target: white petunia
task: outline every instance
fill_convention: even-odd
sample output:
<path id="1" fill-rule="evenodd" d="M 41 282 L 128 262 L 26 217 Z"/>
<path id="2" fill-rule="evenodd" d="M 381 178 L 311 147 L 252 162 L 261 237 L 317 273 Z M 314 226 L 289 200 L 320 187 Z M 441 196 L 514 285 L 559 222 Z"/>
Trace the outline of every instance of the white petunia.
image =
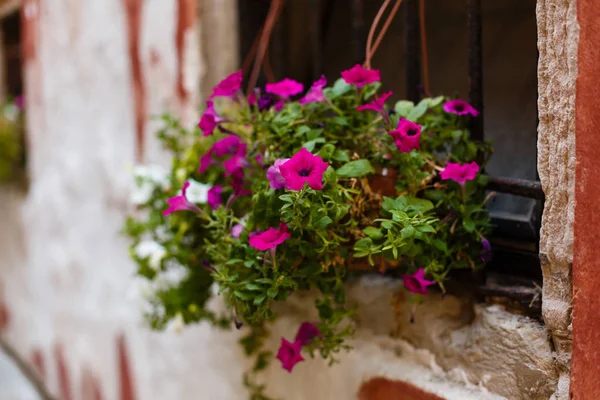
<path id="1" fill-rule="evenodd" d="M 168 189 L 170 185 L 169 172 L 159 165 L 140 165 L 133 168 L 133 173 L 135 180 L 135 185 L 131 197 L 131 202 L 136 205 L 146 204 L 150 199 L 154 190 L 158 187 L 164 190 Z"/>
<path id="2" fill-rule="evenodd" d="M 166 331 L 170 332 L 174 332 L 180 335 L 183 331 L 185 323 L 184 322 L 183 317 L 181 313 L 177 313 L 173 319 L 169 321 L 169 322 L 166 327 Z"/>
<path id="3" fill-rule="evenodd" d="M 155 270 L 157 270 L 160 268 L 160 264 L 162 260 L 167 254 L 166 250 L 163 246 L 156 242 L 152 240 L 144 240 L 139 243 L 135 246 L 133 250 L 136 256 L 143 259 L 149 258 L 149 266 Z"/>
<path id="4" fill-rule="evenodd" d="M 200 183 L 192 179 L 188 179 L 189 186 L 188 186 L 186 194 L 186 198 L 192 203 L 203 204 L 207 203 L 208 199 L 208 193 L 212 186 L 207 184 Z"/>

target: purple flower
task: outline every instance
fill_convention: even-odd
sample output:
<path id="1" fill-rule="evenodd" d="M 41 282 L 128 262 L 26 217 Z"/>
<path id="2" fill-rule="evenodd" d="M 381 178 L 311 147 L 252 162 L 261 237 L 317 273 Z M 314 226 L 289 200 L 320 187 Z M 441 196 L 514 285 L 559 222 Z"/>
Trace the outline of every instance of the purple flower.
<path id="1" fill-rule="evenodd" d="M 213 102 L 209 100 L 207 103 L 207 107 L 200 120 L 198 124 L 199 128 L 203 131 L 203 136 L 208 136 L 213 134 L 214 130 L 218 125 L 220 123 L 224 121 L 215 111 Z"/>
<path id="2" fill-rule="evenodd" d="M 285 102 L 281 100 L 274 105 L 274 110 L 277 112 L 281 111 L 285 105 Z"/>
<path id="3" fill-rule="evenodd" d="M 320 336 L 320 332 L 314 324 L 309 322 L 305 322 L 300 325 L 295 338 L 295 342 L 299 342 L 302 347 L 309 343 L 314 338 Z"/>
<path id="4" fill-rule="evenodd" d="M 272 166 L 268 168 L 266 175 L 270 183 L 270 187 L 277 190 L 285 188 L 286 184 L 286 180 L 282 175 L 280 171 L 281 165 L 291 159 L 286 158 L 284 159 L 277 159 Z"/>
<path id="5" fill-rule="evenodd" d="M 427 294 L 427 286 L 435 284 L 435 281 L 431 281 L 424 279 L 425 270 L 421 268 L 412 275 L 406 274 L 402 276 L 403 282 L 407 290 L 414 293 Z"/>
<path id="6" fill-rule="evenodd" d="M 493 254 L 491 248 L 490 242 L 484 237 L 482 235 L 481 239 L 481 243 L 482 247 L 480 254 L 481 260 L 483 263 L 487 263 L 491 261 L 492 259 Z"/>
<path id="7" fill-rule="evenodd" d="M 357 111 L 362 111 L 369 110 L 377 112 L 383 115 L 384 115 L 385 111 L 384 104 L 385 106 L 385 101 L 393 94 L 391 91 L 381 95 L 380 97 L 367 104 L 357 107 Z"/>
<path id="8" fill-rule="evenodd" d="M 214 210 L 218 208 L 222 203 L 221 196 L 222 195 L 223 187 L 218 185 L 213 187 L 208 191 L 208 199 L 207 201 L 210 207 Z"/>
<path id="9" fill-rule="evenodd" d="M 213 157 L 221 158 L 227 156 L 238 156 L 241 146 L 245 152 L 245 144 L 242 144 L 240 138 L 234 135 L 230 135 L 214 143 L 207 153 L 200 158 L 200 165 L 198 171 L 200 173 L 204 173 L 209 167 L 209 166 L 217 164 L 217 160 Z M 240 161 L 236 159 L 233 163 L 228 164 L 229 168 L 233 169 L 234 165 Z"/>
<path id="10" fill-rule="evenodd" d="M 243 78 L 242 75 L 242 70 L 233 73 L 228 76 L 216 85 L 210 98 L 219 97 L 217 96 L 227 97 L 231 97 L 237 93 L 240 89 Z"/>
<path id="11" fill-rule="evenodd" d="M 304 361 L 304 359 L 301 354 L 301 350 L 302 346 L 298 341 L 291 343 L 282 337 L 281 344 L 276 357 L 278 359 L 282 362 L 282 367 L 286 370 L 291 373 L 294 366 L 299 362 Z"/>
<path id="12" fill-rule="evenodd" d="M 212 265 L 210 263 L 208 260 L 203 260 L 202 263 L 203 268 L 209 271 L 210 272 L 216 273 L 217 272 L 216 268 Z"/>
<path id="13" fill-rule="evenodd" d="M 267 83 L 265 88 L 266 92 L 276 95 L 283 98 L 287 98 L 291 96 L 295 95 L 303 91 L 304 87 L 302 84 L 294 80 L 286 78 L 281 81 L 274 83 Z"/>
<path id="14" fill-rule="evenodd" d="M 271 249 L 282 243 L 290 237 L 292 237 L 288 231 L 288 227 L 286 223 L 281 222 L 278 230 L 272 227 L 267 230 L 268 231 L 251 233 L 249 236 L 249 245 L 261 251 L 263 251 Z"/>
<path id="15" fill-rule="evenodd" d="M 246 158 L 247 144 L 245 143 L 240 143 L 235 154 L 230 158 L 228 160 L 224 161 L 223 165 L 225 169 L 225 176 L 233 175 L 236 171 L 240 170 L 248 165 Z"/>
<path id="16" fill-rule="evenodd" d="M 353 84 L 360 88 L 364 85 L 380 81 L 380 74 L 379 70 L 368 70 L 357 64 L 349 70 L 342 71 L 341 74 L 342 77 L 347 84 Z"/>
<path id="17" fill-rule="evenodd" d="M 248 96 L 247 101 L 250 106 L 253 106 L 257 104 L 257 95 L 255 91 Z"/>
<path id="18" fill-rule="evenodd" d="M 233 226 L 231 230 L 231 233 L 234 238 L 239 238 L 244 228 L 243 225 L 239 224 L 237 224 Z"/>
<path id="19" fill-rule="evenodd" d="M 17 108 L 22 111 L 25 109 L 25 97 L 24 95 L 20 95 L 16 97 L 14 101 Z"/>
<path id="20" fill-rule="evenodd" d="M 476 162 L 472 162 L 467 164 L 463 164 L 448 162 L 444 170 L 440 171 L 440 175 L 443 180 L 453 180 L 460 184 L 460 185 L 464 185 L 466 181 L 469 181 L 474 179 L 479 171 L 479 166 Z"/>
<path id="21" fill-rule="evenodd" d="M 459 115 L 470 115 L 474 117 L 479 116 L 479 111 L 478 111 L 466 101 L 458 99 L 454 99 L 444 103 L 443 108 L 445 112 L 454 114 Z"/>
<path id="22" fill-rule="evenodd" d="M 323 186 L 322 181 L 323 174 L 328 167 L 328 163 L 323 161 L 321 157 L 313 155 L 303 147 L 301 150 L 294 155 L 291 159 L 279 166 L 280 171 L 286 182 L 286 187 L 291 190 L 301 190 L 306 182 L 314 190 L 321 190 Z"/>
<path id="23" fill-rule="evenodd" d="M 276 102 L 276 97 L 267 93 L 264 93 L 259 97 L 258 102 L 258 110 L 261 112 L 270 109 Z"/>
<path id="24" fill-rule="evenodd" d="M 401 153 L 408 153 L 415 149 L 418 150 L 420 147 L 421 126 L 401 117 L 398 124 L 397 129 L 389 132 L 388 133 L 394 140 L 396 146 Z"/>
<path id="25" fill-rule="evenodd" d="M 311 88 L 307 94 L 302 98 L 299 101 L 300 104 L 305 104 L 313 102 L 321 102 L 325 100 L 325 97 L 323 92 L 323 88 L 327 83 L 326 79 L 324 75 L 322 75 L 321 78 L 314 82 Z"/>
<path id="26" fill-rule="evenodd" d="M 186 195 L 186 191 L 190 184 L 189 182 L 185 182 L 182 189 L 182 194 L 168 199 L 167 202 L 170 206 L 165 210 L 163 211 L 163 215 L 168 215 L 176 211 L 181 211 L 185 210 L 192 211 L 198 213 L 202 212 L 197 206 L 187 200 Z"/>
<path id="27" fill-rule="evenodd" d="M 244 188 L 246 182 L 245 182 L 242 169 L 238 169 L 232 173 L 232 179 L 229 183 L 233 189 L 233 194 L 234 198 L 235 198 L 251 194 L 251 191 Z"/>

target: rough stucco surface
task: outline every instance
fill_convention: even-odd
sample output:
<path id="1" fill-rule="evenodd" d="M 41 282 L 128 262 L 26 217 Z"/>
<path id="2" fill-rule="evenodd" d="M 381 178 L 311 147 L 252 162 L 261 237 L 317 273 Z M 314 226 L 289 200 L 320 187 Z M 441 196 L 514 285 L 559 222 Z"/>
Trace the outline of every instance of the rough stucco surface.
<path id="1" fill-rule="evenodd" d="M 577 73 L 577 57 L 579 29 L 576 13 L 576 0 L 539 0 L 537 7 L 539 60 L 538 75 L 539 94 L 538 105 L 539 118 L 538 137 L 538 170 L 546 198 L 541 230 L 540 253 L 544 278 L 543 295 L 543 317 L 552 337 L 557 354 L 556 362 L 560 372 L 559 384 L 554 399 L 564 399 L 568 398 L 568 389 L 571 347 L 571 326 L 572 292 L 571 273 L 573 253 L 574 193 L 575 171 L 575 89 Z"/>

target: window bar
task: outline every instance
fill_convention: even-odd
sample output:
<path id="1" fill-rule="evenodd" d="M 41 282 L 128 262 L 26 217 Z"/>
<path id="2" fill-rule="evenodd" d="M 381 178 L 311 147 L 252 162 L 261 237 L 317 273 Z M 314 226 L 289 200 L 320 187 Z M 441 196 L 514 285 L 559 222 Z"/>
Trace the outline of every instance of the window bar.
<path id="1" fill-rule="evenodd" d="M 321 27 L 322 25 L 320 7 L 320 0 L 311 0 L 309 14 L 309 31 L 311 50 L 312 78 L 314 80 L 318 79 L 323 71 L 322 52 Z"/>
<path id="2" fill-rule="evenodd" d="M 481 0 L 467 0 L 468 47 L 468 62 L 469 84 L 469 100 L 472 106 L 480 112 L 480 117 L 471 119 L 471 137 L 476 140 L 484 140 L 483 129 L 484 124 L 483 85 L 482 48 L 482 29 Z"/>
<path id="3" fill-rule="evenodd" d="M 540 182 L 512 178 L 498 177 L 491 177 L 486 189 L 532 199 L 544 200 L 544 195 L 541 184 Z"/>
<path id="4" fill-rule="evenodd" d="M 420 85 L 421 81 L 420 66 L 420 42 L 419 15 L 418 0 L 407 0 L 404 2 L 405 14 L 405 55 L 406 77 L 406 98 L 411 101 L 416 102 L 420 100 Z"/>
<path id="5" fill-rule="evenodd" d="M 353 45 L 355 61 L 358 65 L 364 63 L 366 40 L 364 18 L 364 11 L 363 0 L 352 0 L 352 27 L 353 37 L 352 41 Z"/>

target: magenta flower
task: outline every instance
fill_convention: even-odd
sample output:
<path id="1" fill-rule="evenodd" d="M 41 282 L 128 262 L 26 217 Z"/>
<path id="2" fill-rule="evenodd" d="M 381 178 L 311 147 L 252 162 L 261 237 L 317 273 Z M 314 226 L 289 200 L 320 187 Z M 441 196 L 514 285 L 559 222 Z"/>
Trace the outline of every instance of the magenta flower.
<path id="1" fill-rule="evenodd" d="M 223 187 L 218 185 L 213 187 L 208 191 L 208 199 L 207 201 L 209 205 L 213 210 L 218 208 L 221 203 L 222 205 L 222 201 L 221 197 L 223 189 Z"/>
<path id="2" fill-rule="evenodd" d="M 270 183 L 270 187 L 277 190 L 282 189 L 286 186 L 286 182 L 285 178 L 281 175 L 280 169 L 281 165 L 291 159 L 284 158 L 286 159 L 277 159 L 272 166 L 268 168 L 266 175 Z"/>
<path id="3" fill-rule="evenodd" d="M 391 91 L 381 95 L 380 97 L 367 104 L 357 107 L 357 111 L 362 111 L 369 110 L 377 112 L 383 115 L 384 115 L 385 111 L 384 104 L 385 106 L 385 101 L 393 94 Z"/>
<path id="4" fill-rule="evenodd" d="M 463 164 L 448 162 L 444 170 L 440 171 L 440 175 L 443 180 L 453 180 L 460 184 L 460 185 L 464 185 L 466 181 L 469 181 L 474 179 L 479 171 L 479 165 L 474 161 L 467 164 Z"/>
<path id="5" fill-rule="evenodd" d="M 493 257 L 493 255 L 490 242 L 484 237 L 482 235 L 481 239 L 481 243 L 482 247 L 480 254 L 481 261 L 484 263 L 487 263 L 491 261 Z"/>
<path id="6" fill-rule="evenodd" d="M 199 173 L 203 173 L 212 165 L 216 165 L 217 161 L 215 157 L 221 158 L 227 156 L 234 156 L 238 154 L 239 149 L 242 145 L 239 137 L 231 135 L 214 143 L 207 153 L 200 158 L 200 165 L 198 171 Z M 233 165 L 228 166 L 233 169 Z M 235 160 L 236 164 L 239 160 Z"/>
<path id="7" fill-rule="evenodd" d="M 235 154 L 227 160 L 222 163 L 225 169 L 225 176 L 233 175 L 236 171 L 240 170 L 248 165 L 248 161 L 246 159 L 247 143 L 240 143 Z"/>
<path id="8" fill-rule="evenodd" d="M 451 100 L 443 104 L 443 110 L 448 113 L 459 115 L 470 115 L 474 117 L 479 116 L 479 111 L 478 111 L 466 101 L 458 99 L 454 99 L 456 100 Z"/>
<path id="9" fill-rule="evenodd" d="M 286 187 L 291 190 L 301 190 L 306 182 L 314 190 L 321 190 L 323 186 L 322 181 L 323 174 L 328 167 L 328 163 L 323 161 L 321 157 L 313 155 L 303 147 L 301 150 L 294 155 L 291 159 L 284 163 L 279 167 L 281 174 L 286 182 Z"/>
<path id="10" fill-rule="evenodd" d="M 231 230 L 231 235 L 235 238 L 239 238 L 244 228 L 243 225 L 239 224 L 237 224 L 233 226 Z"/>
<path id="11" fill-rule="evenodd" d="M 251 233 L 249 236 L 249 245 L 261 251 L 263 251 L 271 249 L 282 243 L 290 237 L 292 237 L 288 231 L 288 227 L 286 223 L 281 222 L 278 230 L 272 227 L 267 230 L 268 231 Z"/>
<path id="12" fill-rule="evenodd" d="M 203 136 L 208 136 L 213 134 L 214 130 L 218 125 L 226 119 L 219 117 L 214 108 L 214 103 L 210 99 L 207 103 L 207 107 L 200 120 L 198 124 L 199 128 L 203 131 Z"/>
<path id="13" fill-rule="evenodd" d="M 302 347 L 310 342 L 314 338 L 320 336 L 320 332 L 314 324 L 309 322 L 305 322 L 300 325 L 297 333 L 295 338 L 295 342 L 299 342 Z"/>
<path id="14" fill-rule="evenodd" d="M 435 281 L 431 281 L 424 279 L 425 270 L 421 268 L 412 275 L 403 274 L 402 277 L 403 281 L 406 289 L 414 293 L 427 294 L 427 286 L 435 284 Z"/>
<path id="15" fill-rule="evenodd" d="M 210 98 L 219 97 L 217 96 L 227 97 L 231 97 L 237 93 L 240 89 L 243 78 L 242 75 L 242 70 L 233 73 L 228 76 L 216 85 Z"/>
<path id="16" fill-rule="evenodd" d="M 406 119 L 400 118 L 397 129 L 387 133 L 393 138 L 397 148 L 402 153 L 408 153 L 415 149 L 418 150 L 420 147 L 421 126 Z"/>
<path id="17" fill-rule="evenodd" d="M 267 93 L 269 93 L 285 98 L 295 95 L 303 91 L 304 86 L 300 83 L 294 80 L 286 78 L 281 81 L 274 83 L 267 83 L 265 88 Z"/>
<path id="18" fill-rule="evenodd" d="M 232 181 L 229 182 L 233 189 L 233 196 L 235 200 L 235 198 L 251 194 L 252 192 L 244 187 L 245 183 L 242 169 L 237 169 L 232 174 Z"/>
<path id="19" fill-rule="evenodd" d="M 325 98 L 323 91 L 323 87 L 325 87 L 327 83 L 326 79 L 324 75 L 322 75 L 321 78 L 314 82 L 311 88 L 307 94 L 302 98 L 299 101 L 300 104 L 305 104 L 313 102 L 324 102 Z"/>
<path id="20" fill-rule="evenodd" d="M 248 96 L 247 101 L 250 106 L 253 106 L 257 104 L 257 94 L 254 92 Z"/>
<path id="21" fill-rule="evenodd" d="M 347 84 L 353 84 L 360 88 L 364 85 L 380 81 L 380 74 L 379 70 L 368 70 L 357 64 L 349 70 L 342 71 L 341 74 L 342 77 Z"/>
<path id="22" fill-rule="evenodd" d="M 272 95 L 267 93 L 262 93 L 257 102 L 258 106 L 258 110 L 261 112 L 270 109 L 276 102 L 276 97 Z"/>
<path id="23" fill-rule="evenodd" d="M 278 351 L 276 358 L 282 362 L 282 367 L 286 370 L 291 373 L 294 366 L 298 363 L 305 360 L 304 359 L 301 354 L 301 350 L 302 346 L 298 341 L 291 343 L 282 337 L 281 345 Z"/>
<path id="24" fill-rule="evenodd" d="M 23 110 L 25 109 L 25 99 L 24 95 L 20 95 L 16 97 L 14 101 L 17 108 L 22 111 Z"/>
<path id="25" fill-rule="evenodd" d="M 185 182 L 182 188 L 182 194 L 168 199 L 167 202 L 170 205 L 167 209 L 163 211 L 163 215 L 168 215 L 176 211 L 181 211 L 185 210 L 192 211 L 198 213 L 203 212 L 196 205 L 188 201 L 186 197 L 186 191 L 190 184 L 189 182 Z"/>

